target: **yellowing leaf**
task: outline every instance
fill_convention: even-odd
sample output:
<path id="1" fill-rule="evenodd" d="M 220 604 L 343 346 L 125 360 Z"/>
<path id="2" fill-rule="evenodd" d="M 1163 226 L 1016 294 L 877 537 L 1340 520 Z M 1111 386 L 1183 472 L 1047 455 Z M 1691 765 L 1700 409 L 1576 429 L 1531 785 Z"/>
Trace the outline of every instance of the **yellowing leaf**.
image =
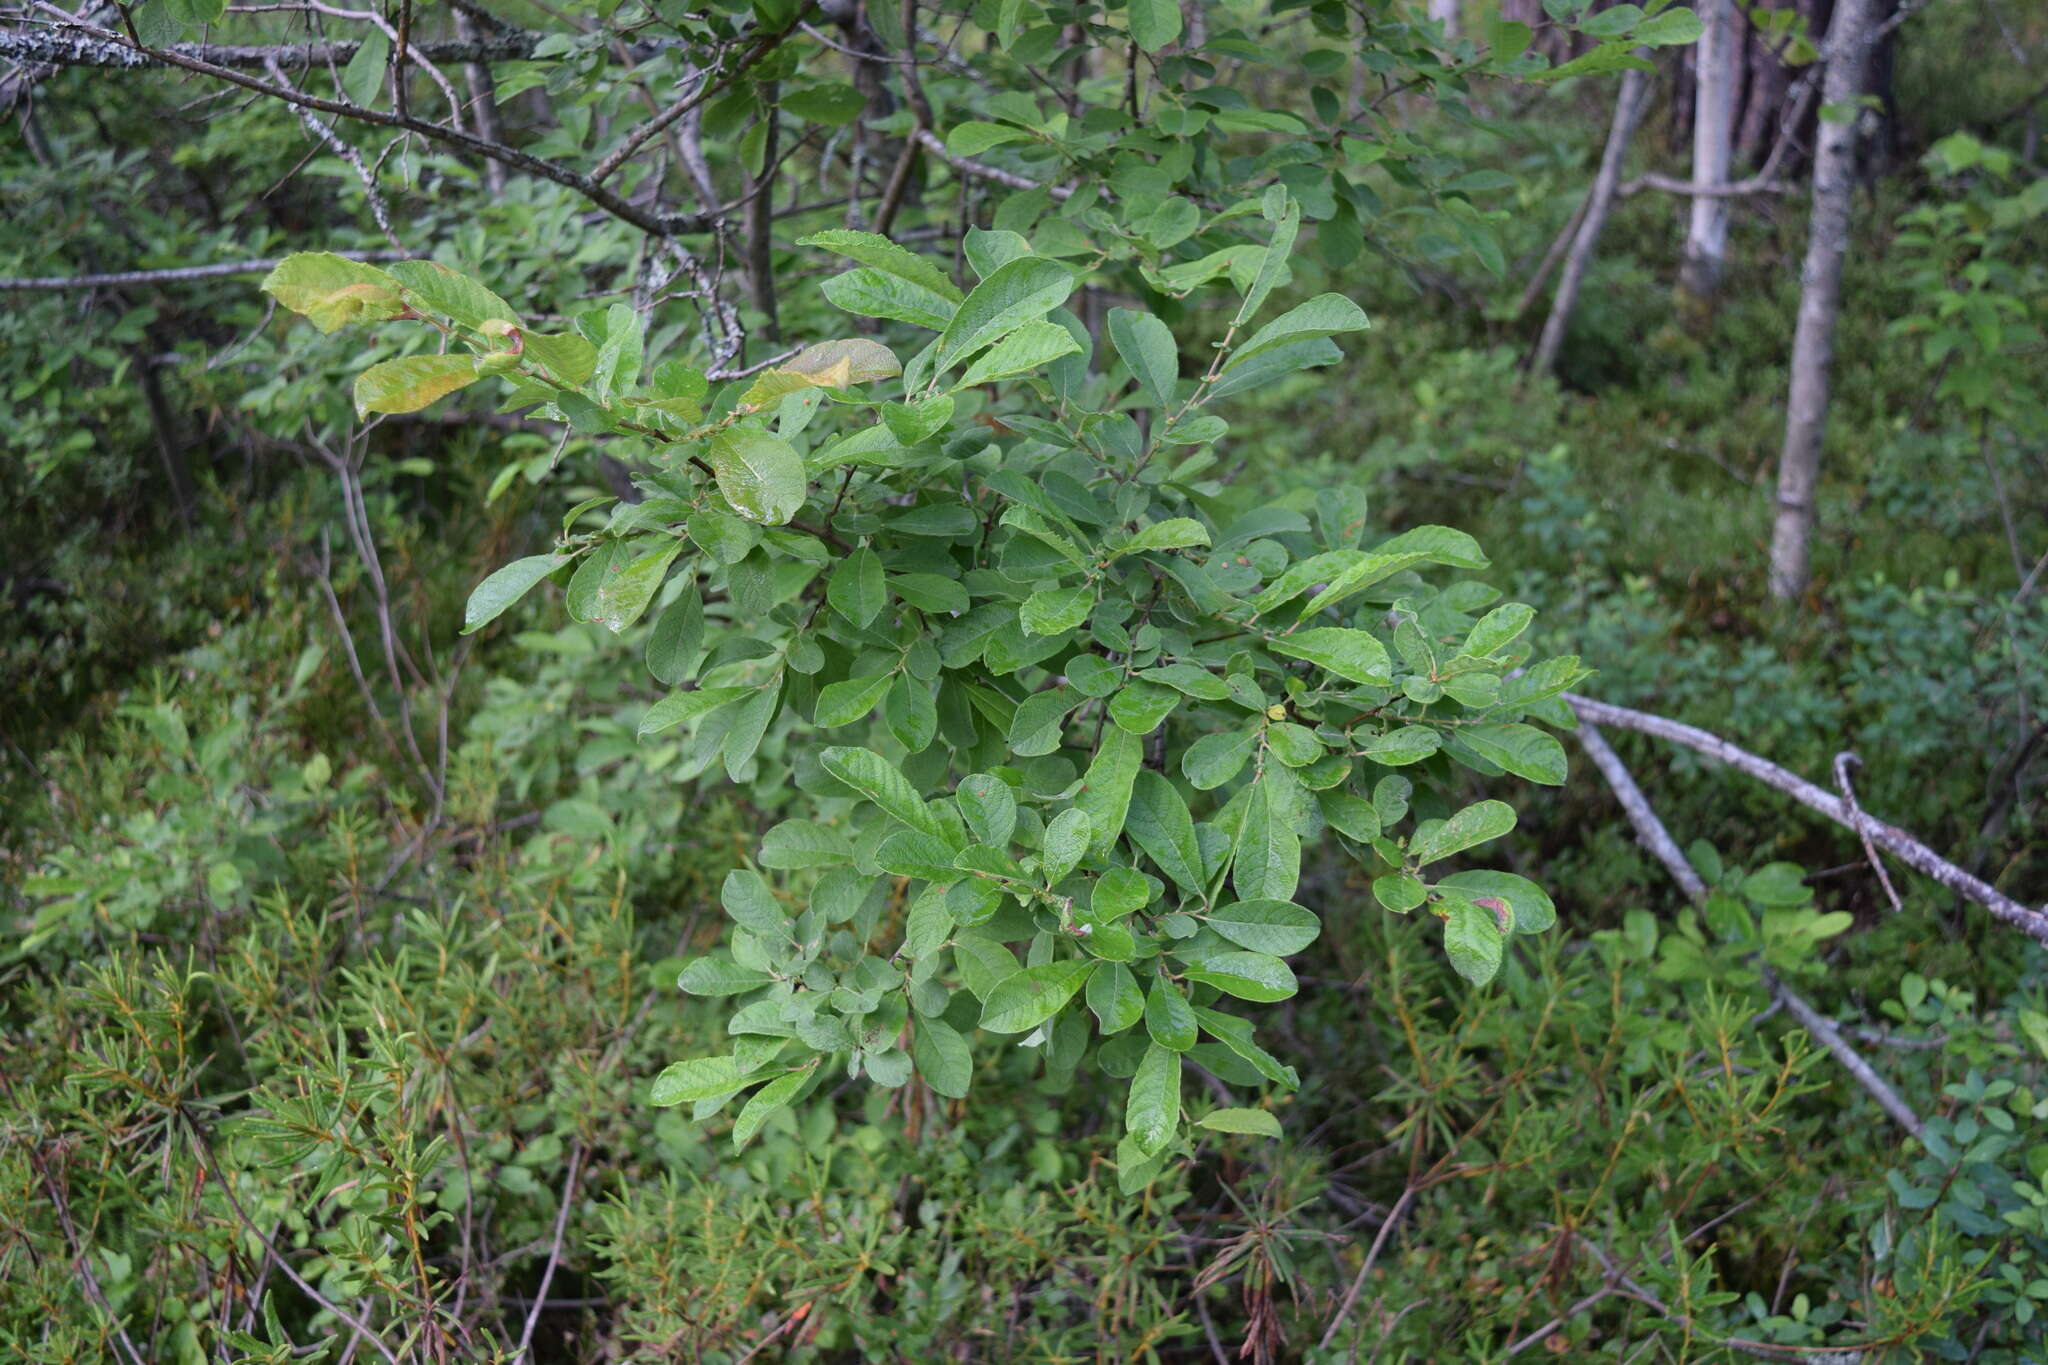
<path id="1" fill-rule="evenodd" d="M 400 413 L 416 411 L 446 395 L 474 383 L 478 376 L 472 357 L 465 355 L 420 355 L 382 362 L 362 372 L 354 384 L 354 400 L 359 417 L 375 412 Z"/>
<path id="2" fill-rule="evenodd" d="M 389 274 L 372 266 L 329 253 L 298 253 L 281 260 L 260 286 L 283 306 L 306 317 L 325 334 L 351 322 L 384 320 L 396 316 L 404 310 L 401 284 Z"/>

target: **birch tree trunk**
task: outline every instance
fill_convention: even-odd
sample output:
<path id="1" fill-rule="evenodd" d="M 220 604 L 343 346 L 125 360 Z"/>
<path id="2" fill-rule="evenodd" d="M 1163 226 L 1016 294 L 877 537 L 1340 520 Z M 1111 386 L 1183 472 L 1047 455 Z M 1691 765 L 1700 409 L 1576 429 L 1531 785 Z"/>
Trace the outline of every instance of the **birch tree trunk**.
<path id="1" fill-rule="evenodd" d="M 1445 35 L 1449 38 L 1456 38 L 1459 32 L 1461 13 L 1461 0 L 1428 0 L 1428 14 L 1431 19 L 1443 24 Z"/>
<path id="2" fill-rule="evenodd" d="M 1622 80 L 1602 160 L 1577 233 L 1561 273 L 1551 310 L 1530 361 L 1530 370 L 1538 375 L 1549 373 L 1554 368 L 1588 265 L 1618 189 L 1632 132 L 1648 98 L 1648 82 L 1644 70 L 1629 69 Z"/>
<path id="3" fill-rule="evenodd" d="M 1854 180 L 1854 161 L 1860 112 L 1851 105 L 1860 92 L 1873 35 L 1876 0 L 1838 0 L 1826 43 L 1823 109 L 1816 139 L 1809 241 L 1802 272 L 1802 290 L 1792 354 L 1785 435 L 1781 456 L 1769 569 L 1771 595 L 1785 601 L 1802 595 L 1810 577 L 1809 546 L 1814 519 L 1814 500 L 1827 417 L 1834 332 L 1839 312 L 1841 269 L 1848 242 Z"/>
<path id="4" fill-rule="evenodd" d="M 1743 35 L 1731 0 L 1702 0 L 1699 11 L 1705 29 L 1694 53 L 1695 74 L 1692 177 L 1694 185 L 1723 185 L 1731 179 L 1733 135 L 1738 89 L 1742 77 Z M 1721 196 L 1701 195 L 1693 197 L 1679 285 L 1683 300 L 1697 315 L 1710 313 L 1725 260 L 1731 200 Z"/>

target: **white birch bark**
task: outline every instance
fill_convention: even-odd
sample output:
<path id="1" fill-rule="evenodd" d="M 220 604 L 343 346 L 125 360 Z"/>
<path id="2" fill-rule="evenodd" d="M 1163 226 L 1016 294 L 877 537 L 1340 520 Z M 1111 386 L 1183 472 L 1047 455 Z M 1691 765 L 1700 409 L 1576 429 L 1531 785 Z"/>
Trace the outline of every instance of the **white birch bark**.
<path id="1" fill-rule="evenodd" d="M 1692 184 L 1716 187 L 1730 182 L 1736 97 L 1741 76 L 1742 34 L 1732 0 L 1700 0 L 1699 13 L 1705 28 L 1694 53 L 1695 79 Z M 1725 263 L 1730 207 L 1728 198 L 1701 194 L 1693 198 L 1679 286 L 1697 304 L 1711 304 Z"/>
<path id="2" fill-rule="evenodd" d="M 1822 117 L 1817 129 L 1808 245 L 1803 267 L 1769 565 L 1770 591 L 1779 600 L 1792 600 L 1804 593 L 1810 577 L 1809 552 L 1822 447 L 1828 413 L 1834 333 L 1839 312 L 1842 263 L 1848 246 L 1859 113 L 1851 106 L 1859 94 L 1874 32 L 1875 0 L 1838 0 L 1826 43 Z"/>

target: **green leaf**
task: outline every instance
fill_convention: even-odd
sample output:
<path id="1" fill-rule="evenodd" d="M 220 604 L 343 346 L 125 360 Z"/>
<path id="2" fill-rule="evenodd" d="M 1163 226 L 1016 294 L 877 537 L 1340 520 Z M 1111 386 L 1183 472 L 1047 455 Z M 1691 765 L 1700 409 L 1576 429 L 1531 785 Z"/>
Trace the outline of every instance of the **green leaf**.
<path id="1" fill-rule="evenodd" d="M 665 1069 L 654 1080 L 650 1095 L 650 1104 L 664 1107 L 687 1101 L 704 1100 L 728 1094 L 742 1086 L 744 1082 L 734 1056 L 720 1056 L 676 1062 Z"/>
<path id="2" fill-rule="evenodd" d="M 1197 740 L 1184 752 L 1182 762 L 1183 774 L 1197 790 L 1212 790 L 1228 782 L 1240 772 L 1258 745 L 1258 729 L 1244 728 L 1206 735 Z"/>
<path id="3" fill-rule="evenodd" d="M 1020 756 L 1035 757 L 1051 753 L 1059 747 L 1067 715 L 1080 700 L 1068 689 L 1052 688 L 1032 694 L 1017 707 L 1006 738 L 1011 750 Z"/>
<path id="4" fill-rule="evenodd" d="M 1270 774 L 1250 787 L 1232 868 L 1232 882 L 1239 895 L 1247 900 L 1290 901 L 1299 880 L 1300 846 L 1292 825 L 1285 795 L 1276 790 L 1276 781 Z"/>
<path id="5" fill-rule="evenodd" d="M 1488 800 L 1468 806 L 1447 819 L 1425 821 L 1417 829 L 1408 844 L 1408 855 L 1420 865 L 1426 865 L 1478 844 L 1503 836 L 1516 828 L 1516 814 L 1513 808 L 1498 800 Z"/>
<path id="6" fill-rule="evenodd" d="M 853 851 L 849 839 L 838 830 L 805 818 L 792 818 L 783 821 L 767 832 L 758 849 L 757 858 L 762 866 L 779 870 L 806 870 L 843 864 L 853 861 Z"/>
<path id="7" fill-rule="evenodd" d="M 659 681 L 671 687 L 680 684 L 702 648 L 705 626 L 703 598 L 693 581 L 657 618 L 646 647 L 646 660 L 650 673 Z"/>
<path id="8" fill-rule="evenodd" d="M 1442 744 L 1435 730 L 1421 725 L 1404 726 L 1376 737 L 1369 741 L 1361 752 L 1374 762 L 1388 766 L 1402 766 L 1424 760 L 1434 754 Z"/>
<path id="9" fill-rule="evenodd" d="M 1131 34 L 1139 47 L 1148 53 L 1154 53 L 1177 40 L 1182 34 L 1183 18 L 1178 0 L 1129 0 L 1129 19 Z"/>
<path id="10" fill-rule="evenodd" d="M 710 997 L 740 994 L 770 983 L 774 978 L 768 973 L 739 965 L 729 960 L 709 956 L 692 959 L 679 972 L 677 984 L 684 993 Z"/>
<path id="11" fill-rule="evenodd" d="M 1688 45 L 1699 41 L 1704 32 L 1703 22 L 1694 10 L 1680 7 L 1663 11 L 1635 25 L 1629 36 L 1638 45 L 1651 47 Z"/>
<path id="12" fill-rule="evenodd" d="M 470 277 L 433 261 L 413 260 L 391 263 L 387 272 L 404 287 L 408 303 L 420 312 L 441 314 L 468 328 L 479 329 L 487 322 L 496 321 L 517 325 L 521 322 L 519 315 L 500 297 Z"/>
<path id="13" fill-rule="evenodd" d="M 1449 912 L 1444 924 L 1444 946 L 1453 968 L 1475 986 L 1483 986 L 1497 974 L 1503 958 L 1504 937 L 1493 912 L 1461 897 L 1446 897 L 1442 904 Z"/>
<path id="14" fill-rule="evenodd" d="M 534 586 L 554 570 L 569 561 L 569 555 L 547 554 L 526 557 L 505 565 L 491 574 L 474 589 L 466 604 L 463 634 L 473 633 L 491 622 L 518 601 Z"/>
<path id="15" fill-rule="evenodd" d="M 1117 728 L 1139 736 L 1146 735 L 1155 730 L 1180 703 L 1182 693 L 1152 683 L 1133 680 L 1114 695 L 1109 702 L 1109 715 Z"/>
<path id="16" fill-rule="evenodd" d="M 1000 849 L 1008 847 L 1016 824 L 1017 808 L 1014 793 L 1007 782 L 991 774 L 975 774 L 962 780 L 956 792 L 956 802 L 970 830 L 981 843 Z"/>
<path id="17" fill-rule="evenodd" d="M 1198 1033 L 1193 1008 L 1183 993 L 1169 979 L 1155 978 L 1147 995 L 1144 1014 L 1147 1033 L 1155 1044 L 1178 1052 L 1185 1052 L 1196 1044 Z"/>
<path id="18" fill-rule="evenodd" d="M 827 583 L 827 599 L 834 610 L 858 627 L 867 628 L 886 606 L 887 596 L 884 570 L 879 556 L 870 548 L 863 547 L 849 555 L 832 573 Z"/>
<path id="19" fill-rule="evenodd" d="M 1143 760 L 1143 741 L 1118 727 L 1105 727 L 1096 754 L 1082 780 L 1082 790 L 1074 799 L 1073 806 L 1089 815 L 1094 840 L 1093 852 L 1104 856 L 1124 830 L 1135 781 Z"/>
<path id="20" fill-rule="evenodd" d="M 1375 637 L 1362 630 L 1330 627 L 1297 631 L 1268 641 L 1268 646 L 1273 652 L 1307 661 L 1343 679 L 1363 685 L 1386 686 L 1392 683 L 1391 662 L 1385 646 Z"/>
<path id="21" fill-rule="evenodd" d="M 1240 901 L 1217 909 L 1205 917 L 1205 922 L 1220 935 L 1233 943 L 1257 953 L 1283 956 L 1302 951 L 1318 937 L 1321 928 L 1319 919 L 1305 908 L 1284 900 L 1267 899 Z"/>
<path id="22" fill-rule="evenodd" d="M 831 229 L 810 234 L 796 240 L 798 245 L 821 247 L 903 280 L 952 303 L 958 303 L 962 296 L 960 291 L 934 261 L 912 252 L 877 234 L 846 229 Z"/>
<path id="23" fill-rule="evenodd" d="M 1107 322 L 1112 343 L 1155 408 L 1166 408 L 1175 398 L 1179 374 L 1178 350 L 1171 332 L 1164 322 L 1152 314 L 1119 308 L 1109 311 Z M 1177 3 L 1173 11 L 1178 18 Z"/>
<path id="24" fill-rule="evenodd" d="M 1026 1033 L 1057 1014 L 1083 986 L 1096 965 L 1092 962 L 1064 961 L 1027 968 L 998 983 L 986 998 L 980 1028 L 997 1033 Z"/>
<path id="25" fill-rule="evenodd" d="M 1427 892 L 1424 884 L 1412 874 L 1402 870 L 1377 877 L 1372 883 L 1371 888 L 1375 899 L 1385 908 L 1396 913 L 1407 913 L 1425 901 Z"/>
<path id="26" fill-rule="evenodd" d="M 283 259 L 265 278 L 260 288 L 284 307 L 307 317 L 324 334 L 350 323 L 390 319 L 405 309 L 399 282 L 379 268 L 329 253 L 297 253 Z"/>
<path id="27" fill-rule="evenodd" d="M 1508 603 L 1491 611 L 1475 625 L 1460 647 L 1461 654 L 1477 658 L 1496 655 L 1523 632 L 1534 618 L 1534 609 L 1522 603 Z"/>
<path id="28" fill-rule="evenodd" d="M 1226 371 L 1255 355 L 1293 342 L 1367 329 L 1371 324 L 1363 309 L 1345 295 L 1325 293 L 1299 305 L 1269 322 L 1233 351 L 1225 367 Z"/>
<path id="29" fill-rule="evenodd" d="M 1541 933 L 1554 925 L 1556 918 L 1555 905 L 1538 884 L 1516 874 L 1487 870 L 1471 870 L 1446 877 L 1437 884 L 1440 889 L 1454 891 L 1487 909 L 1494 909 L 1488 902 L 1496 902 L 1507 910 L 1510 924 L 1516 933 Z"/>
<path id="30" fill-rule="evenodd" d="M 590 380 L 596 369 L 597 349 L 584 337 L 573 334 L 547 334 L 528 331 L 522 333 L 522 358 L 538 364 L 560 383 L 579 387 Z"/>
<path id="31" fill-rule="evenodd" d="M 1490 562 L 1470 535 L 1452 528 L 1436 525 L 1427 525 L 1413 528 L 1388 540 L 1373 551 L 1374 556 L 1409 556 L 1455 568 L 1478 570 L 1489 567 Z"/>
<path id="32" fill-rule="evenodd" d="M 1140 551 L 1209 546 L 1211 542 L 1207 529 L 1197 520 L 1182 517 L 1169 519 L 1143 527 L 1124 545 L 1117 551 L 1118 555 Z"/>
<path id="33" fill-rule="evenodd" d="M 1041 874 L 1048 885 L 1056 884 L 1078 865 L 1087 852 L 1091 842 L 1093 831 L 1088 815 L 1082 810 L 1070 808 L 1056 816 L 1046 827 L 1041 854 Z"/>
<path id="34" fill-rule="evenodd" d="M 1149 1155 L 1159 1152 L 1172 1137 L 1179 1121 L 1181 1061 L 1179 1054 L 1154 1043 L 1148 1045 L 1131 1081 L 1125 1117 L 1126 1131 L 1139 1150 Z"/>
<path id="35" fill-rule="evenodd" d="M 1262 258 L 1260 267 L 1239 311 L 1233 321 L 1235 326 L 1242 326 L 1258 313 L 1288 267 L 1298 231 L 1301 213 L 1300 203 L 1277 185 L 1271 188 L 1283 196 L 1284 202 L 1277 213 L 1268 215 L 1274 222 L 1273 236 Z"/>
<path id="36" fill-rule="evenodd" d="M 383 86 L 392 50 L 391 42 L 381 30 L 372 29 L 365 34 L 356 51 L 342 71 L 340 81 L 343 92 L 351 102 L 366 107 L 374 104 Z"/>
<path id="37" fill-rule="evenodd" d="M 1244 1020 L 1202 1007 L 1196 1007 L 1196 1016 L 1203 1030 L 1223 1044 L 1231 1052 L 1252 1066 L 1269 1080 L 1291 1089 L 1298 1087 L 1298 1077 L 1293 1068 L 1284 1066 L 1252 1041 L 1253 1031 L 1251 1025 Z"/>
<path id="38" fill-rule="evenodd" d="M 967 121 L 953 128 L 946 136 L 946 149 L 955 156 L 976 157 L 997 146 L 1031 140 L 1031 134 L 1023 129 L 1007 125 L 980 121 Z"/>
<path id="39" fill-rule="evenodd" d="M 592 620 L 616 634 L 622 632 L 639 619 L 665 578 L 669 567 L 683 547 L 680 540 L 671 539 L 622 566 L 617 566 L 598 584 Z"/>
<path id="40" fill-rule="evenodd" d="M 705 452 L 726 502 L 744 518 L 766 525 L 784 525 L 800 510 L 806 495 L 806 474 L 802 458 L 790 444 L 753 427 L 730 427 L 713 436 Z"/>
<path id="41" fill-rule="evenodd" d="M 955 314 L 956 289 L 948 296 L 916 282 L 877 269 L 861 268 L 843 273 L 825 282 L 821 289 L 828 301 L 848 313 L 905 322 L 935 331 L 943 330 Z"/>
<path id="42" fill-rule="evenodd" d="M 790 919 L 765 880 L 757 873 L 747 869 L 734 869 L 727 874 L 721 889 L 721 904 L 731 919 L 742 928 L 772 942 L 790 940 Z"/>
<path id="43" fill-rule="evenodd" d="M 1280 958 L 1264 953 L 1245 951 L 1217 953 L 1189 966 L 1185 974 L 1187 979 L 1211 985 L 1228 994 L 1254 1002 L 1273 1002 L 1289 998 L 1297 993 L 1298 986 L 1292 970 Z"/>
<path id="44" fill-rule="evenodd" d="M 1085 585 L 1071 588 L 1042 590 L 1033 593 L 1025 600 L 1018 614 L 1019 624 L 1027 635 L 1048 636 L 1060 635 L 1080 625 L 1094 607 L 1097 600 L 1095 590 L 1090 586 Z"/>
<path id="45" fill-rule="evenodd" d="M 940 1017 L 922 1017 L 915 1022 L 912 1040 L 912 1055 L 917 1071 L 937 1094 L 959 1100 L 968 1094 L 973 1072 L 971 1049 L 965 1038 Z"/>
<path id="46" fill-rule="evenodd" d="M 1201 857 L 1190 812 L 1181 795 L 1164 776 L 1150 770 L 1140 770 L 1133 784 L 1125 826 L 1132 840 L 1182 889 L 1197 896 L 1203 893 Z"/>
<path id="47" fill-rule="evenodd" d="M 803 121 L 828 126 L 841 126 L 855 122 L 867 104 L 866 96 L 849 84 L 836 80 L 786 94 L 778 102 L 777 109 Z"/>
<path id="48" fill-rule="evenodd" d="M 357 377 L 353 390 L 355 407 L 359 418 L 374 413 L 405 413 L 418 410 L 442 397 L 470 385 L 479 377 L 472 358 L 466 355 L 417 355 L 381 362 L 368 368 Z"/>
<path id="49" fill-rule="evenodd" d="M 1103 963 L 1098 966 L 1086 989 L 1086 1003 L 1096 1017 L 1103 1035 L 1112 1035 L 1130 1027 L 1142 1016 L 1145 1006 L 1144 996 L 1129 968 L 1120 963 Z"/>
<path id="50" fill-rule="evenodd" d="M 954 389 L 967 388 L 1040 370 L 1055 360 L 1082 350 L 1081 345 L 1066 328 L 1054 322 L 1039 320 L 1025 323 L 993 345 L 970 365 Z"/>
<path id="51" fill-rule="evenodd" d="M 1458 733 L 1458 739 L 1478 755 L 1508 772 L 1545 785 L 1560 786 L 1566 781 L 1567 763 L 1562 744 L 1553 736 L 1528 724 L 1513 723 L 1464 727 Z"/>
<path id="52" fill-rule="evenodd" d="M 859 792 L 892 817 L 918 831 L 942 838 L 946 835 L 945 825 L 917 794 L 908 779 L 886 759 L 866 748 L 832 747 L 823 751 L 820 761 L 825 770 L 838 780 Z"/>
<path id="53" fill-rule="evenodd" d="M 1281 1135 L 1281 1127 L 1276 1117 L 1268 1111 L 1249 1108 L 1227 1108 L 1213 1111 L 1199 1120 L 1197 1126 L 1215 1131 L 1237 1134 L 1261 1136 L 1278 1139 Z"/>
<path id="54" fill-rule="evenodd" d="M 875 850 L 874 857 L 877 865 L 886 871 L 899 876 L 913 877 L 938 884 L 957 880 L 959 871 L 955 868 L 956 850 L 951 842 L 939 836 L 919 831 L 899 829 L 889 834 Z"/>
<path id="55" fill-rule="evenodd" d="M 809 1068 L 790 1072 L 774 1079 L 751 1096 L 736 1118 L 733 1130 L 735 1150 L 743 1148 L 759 1133 L 761 1128 L 774 1113 L 788 1104 L 812 1074 Z"/>
<path id="56" fill-rule="evenodd" d="M 733 686 L 675 692 L 652 705 L 643 716 L 637 731 L 639 737 L 644 738 L 698 718 L 721 706 L 741 700 L 757 689 L 751 687 Z"/>
<path id="57" fill-rule="evenodd" d="M 1135 869 L 1120 866 L 1108 869 L 1097 879 L 1090 893 L 1090 915 L 1095 922 L 1107 922 L 1126 916 L 1143 908 L 1152 898 L 1151 880 Z"/>
<path id="58" fill-rule="evenodd" d="M 934 374 L 942 373 L 963 357 L 1062 305 L 1076 287 L 1077 279 L 1069 267 L 1044 257 L 1020 257 L 999 267 L 971 291 L 949 321 L 939 339 L 931 368 Z"/>

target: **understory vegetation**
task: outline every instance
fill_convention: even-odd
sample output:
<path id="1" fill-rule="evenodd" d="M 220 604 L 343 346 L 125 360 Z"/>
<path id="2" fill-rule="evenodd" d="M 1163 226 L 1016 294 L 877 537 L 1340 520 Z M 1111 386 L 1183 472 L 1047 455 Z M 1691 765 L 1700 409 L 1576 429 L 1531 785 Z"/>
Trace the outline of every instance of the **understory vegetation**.
<path id="1" fill-rule="evenodd" d="M 1678 886 L 1588 756 L 1565 690 L 1699 726 L 1853 801 L 2023 907 L 2047 901 L 2048 195 L 2038 156 L 2043 16 L 1937 0 L 1899 23 L 1885 136 L 1855 197 L 1809 589 L 1773 602 L 1766 558 L 1806 230 L 1805 185 L 1741 201 L 1714 306 L 1675 307 L 1684 202 L 1649 188 L 1616 199 L 1552 374 L 1524 366 L 1545 306 L 1522 291 L 1586 193 L 1631 52 L 1662 59 L 1630 167 L 1680 169 L 1685 10 L 1470 4 L 1456 40 L 1407 4 L 877 7 L 859 25 L 816 7 L 507 4 L 413 17 L 541 43 L 492 61 L 498 139 L 586 173 L 680 92 L 723 81 L 654 170 L 581 187 L 334 117 L 188 71 L 95 70 L 9 49 L 21 138 L 0 147 L 0 276 L 168 270 L 161 280 L 0 292 L 0 699 L 0 1358 L 29 1362 L 698 1361 L 2040 1361 L 2048 1351 L 2048 942 L 1734 769 L 1644 734 L 1603 730 L 1706 890 Z M 389 79 L 385 16 L 333 10 L 321 35 L 382 54 L 291 74 L 361 109 L 421 111 L 465 62 Z M 312 41 L 273 14 L 156 0 L 103 22 L 142 48 Z M 708 188 L 735 200 L 714 231 L 639 224 Z M 262 259 L 262 272 L 177 278 L 179 268 Z"/>

